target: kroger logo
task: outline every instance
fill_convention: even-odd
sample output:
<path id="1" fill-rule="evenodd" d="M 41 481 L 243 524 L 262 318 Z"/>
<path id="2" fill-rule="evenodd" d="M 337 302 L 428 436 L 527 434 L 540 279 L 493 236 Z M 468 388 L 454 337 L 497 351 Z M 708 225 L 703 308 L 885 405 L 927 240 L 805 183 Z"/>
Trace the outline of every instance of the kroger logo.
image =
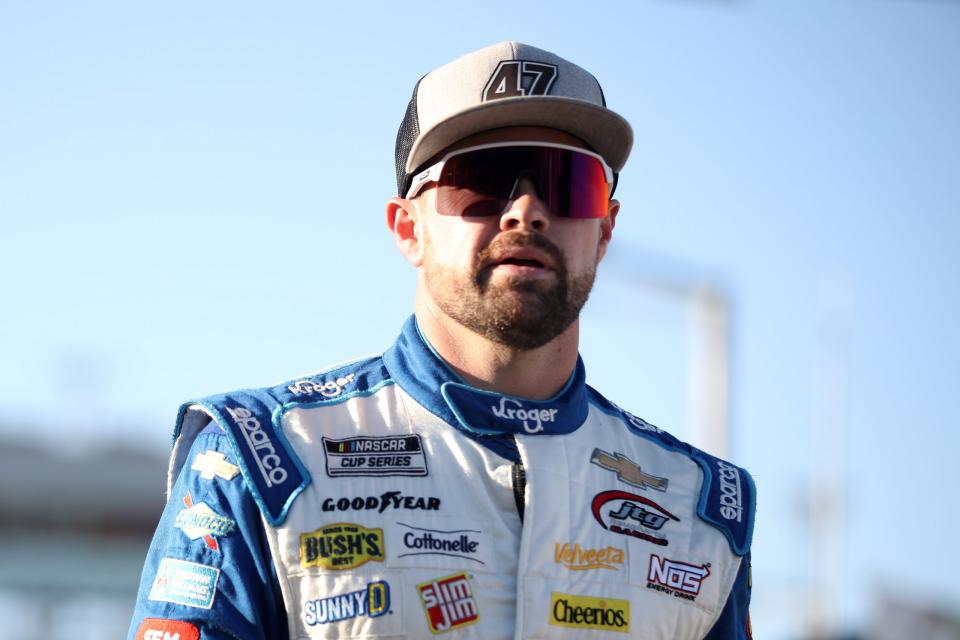
<path id="1" fill-rule="evenodd" d="M 525 432 L 533 434 L 540 432 L 544 429 L 543 423 L 551 423 L 555 421 L 558 409 L 526 409 L 519 400 L 505 397 L 501 397 L 499 405 L 490 406 L 494 416 L 499 418 L 520 421 Z"/>

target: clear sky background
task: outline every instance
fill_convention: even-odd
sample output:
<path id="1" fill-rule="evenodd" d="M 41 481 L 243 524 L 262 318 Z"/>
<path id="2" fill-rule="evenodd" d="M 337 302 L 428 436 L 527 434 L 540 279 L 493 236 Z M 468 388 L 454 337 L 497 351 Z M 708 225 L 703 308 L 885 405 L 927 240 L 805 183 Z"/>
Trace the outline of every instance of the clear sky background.
<path id="1" fill-rule="evenodd" d="M 635 273 L 709 284 L 725 292 L 732 304 L 731 457 L 753 471 L 760 500 L 754 550 L 754 620 L 759 638 L 789 638 L 802 622 L 809 592 L 832 595 L 842 627 L 862 625 L 881 592 L 960 610 L 960 566 L 955 541 L 960 520 L 953 480 L 960 448 L 960 333 L 957 329 L 960 220 L 960 2 L 924 0 L 636 0 L 627 2 L 337 3 L 162 2 L 0 3 L 0 424 L 10 437 L 30 434 L 72 451 L 119 439 L 163 449 L 179 402 L 229 388 L 270 383 L 386 348 L 412 307 L 413 272 L 399 257 L 382 223 L 384 201 L 395 192 L 392 144 L 416 78 L 462 53 L 505 39 L 520 39 L 572 59 L 599 76 L 609 104 L 633 124 L 636 144 L 617 191 L 623 205 L 611 254 L 588 310 L 583 350 L 590 382 L 624 407 L 682 436 L 686 433 L 683 306 L 628 290 Z M 834 506 L 836 560 L 823 564 L 824 534 L 805 527 L 804 511 Z"/>

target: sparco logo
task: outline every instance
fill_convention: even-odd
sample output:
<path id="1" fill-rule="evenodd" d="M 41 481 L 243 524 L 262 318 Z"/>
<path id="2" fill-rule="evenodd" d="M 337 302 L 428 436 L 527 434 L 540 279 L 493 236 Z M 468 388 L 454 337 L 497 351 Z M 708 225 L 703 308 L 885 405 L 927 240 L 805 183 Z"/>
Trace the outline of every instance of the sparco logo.
<path id="1" fill-rule="evenodd" d="M 623 491 L 611 490 L 596 495 L 592 502 L 592 512 L 595 518 L 604 528 L 614 532 L 645 540 L 661 546 L 668 545 L 668 540 L 664 537 L 656 534 L 665 524 L 669 520 L 679 521 L 679 519 L 655 502 L 642 496 Z M 609 505 L 610 509 L 603 509 Z"/>
<path id="2" fill-rule="evenodd" d="M 700 592 L 702 581 L 710 575 L 709 563 L 699 566 L 651 555 L 648 576 L 647 588 L 673 594 L 674 596 L 693 601 Z"/>
<path id="3" fill-rule="evenodd" d="M 350 523 L 337 523 L 300 535 L 300 563 L 303 568 L 317 567 L 335 570 L 353 569 L 371 561 L 384 562 L 384 545 L 382 528 L 368 529 L 362 526 Z"/>
<path id="4" fill-rule="evenodd" d="M 326 498 L 321 505 L 322 510 L 326 512 L 354 510 L 372 510 L 376 509 L 379 514 L 389 508 L 412 510 L 422 510 L 435 511 L 439 509 L 441 502 L 439 498 L 433 497 L 424 497 L 404 496 L 398 491 L 389 491 L 377 496 L 346 498 Z"/>
<path id="5" fill-rule="evenodd" d="M 248 445 L 256 460 L 258 468 L 268 487 L 281 484 L 287 479 L 288 473 L 282 466 L 282 459 L 277 455 L 275 447 L 267 433 L 262 430 L 260 422 L 248 409 L 241 407 L 227 409 L 234 421 L 239 426 Z"/>
<path id="6" fill-rule="evenodd" d="M 726 519 L 741 522 L 742 518 L 742 503 L 741 480 L 739 469 L 721 460 L 718 464 L 720 470 L 719 477 L 720 481 L 721 503 L 720 514 Z"/>
<path id="7" fill-rule="evenodd" d="M 622 632 L 627 633 L 630 628 L 630 601 L 623 599 L 601 598 L 553 592 L 551 596 L 551 615 L 549 621 L 551 625 L 575 628 Z"/>
<path id="8" fill-rule="evenodd" d="M 473 624 L 479 620 L 479 611 L 466 573 L 459 573 L 416 585 L 431 633 L 442 633 Z"/>
<path id="9" fill-rule="evenodd" d="M 300 380 L 288 386 L 288 390 L 295 395 L 308 395 L 317 393 L 328 398 L 334 398 L 340 395 L 343 391 L 345 386 L 354 382 L 355 374 L 349 374 L 331 381 L 321 382 L 310 380 Z"/>
<path id="10" fill-rule="evenodd" d="M 441 530 L 418 527 L 399 522 L 396 524 L 408 530 L 402 535 L 402 542 L 405 552 L 398 554 L 398 557 L 429 555 L 439 555 L 460 558 L 476 562 L 482 565 L 484 561 L 476 557 L 481 551 L 481 542 L 479 538 L 482 532 L 477 530 Z"/>
<path id="11" fill-rule="evenodd" d="M 494 416 L 503 419 L 522 421 L 522 428 L 528 433 L 534 434 L 544 430 L 543 422 L 550 423 L 555 421 L 558 409 L 526 409 L 520 401 L 511 398 L 501 397 L 499 405 L 490 406 Z"/>

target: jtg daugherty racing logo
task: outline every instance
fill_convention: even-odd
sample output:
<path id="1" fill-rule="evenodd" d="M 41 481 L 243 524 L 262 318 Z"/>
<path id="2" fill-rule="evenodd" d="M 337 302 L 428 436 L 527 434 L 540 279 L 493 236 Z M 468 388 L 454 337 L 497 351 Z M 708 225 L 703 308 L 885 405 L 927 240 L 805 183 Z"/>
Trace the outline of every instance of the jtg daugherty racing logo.
<path id="1" fill-rule="evenodd" d="M 743 510 L 742 502 L 741 478 L 739 469 L 721 460 L 717 462 L 720 470 L 719 476 L 721 497 L 720 498 L 721 505 L 720 512 L 722 517 L 728 520 L 742 521 L 742 514 Z"/>
<path id="2" fill-rule="evenodd" d="M 501 397 L 499 406 L 494 405 L 490 407 L 495 416 L 502 419 L 517 420 L 522 420 L 522 426 L 525 432 L 533 434 L 544 430 L 543 422 L 550 423 L 555 421 L 558 409 L 526 409 L 520 401 L 512 398 Z"/>
<path id="3" fill-rule="evenodd" d="M 260 422 L 248 409 L 241 407 L 227 409 L 234 421 L 239 426 L 247 443 L 257 462 L 257 466 L 268 487 L 281 484 L 288 478 L 288 473 L 282 466 L 282 459 L 277 454 L 273 443 L 267 433 L 262 430 Z"/>
<path id="4" fill-rule="evenodd" d="M 665 547 L 669 540 L 657 533 L 670 520 L 679 521 L 679 519 L 654 501 L 632 493 L 616 490 L 611 490 L 598 493 L 592 501 L 592 512 L 597 522 L 610 531 L 637 538 Z M 608 511 L 603 510 L 604 506 L 614 501 L 614 507 Z"/>

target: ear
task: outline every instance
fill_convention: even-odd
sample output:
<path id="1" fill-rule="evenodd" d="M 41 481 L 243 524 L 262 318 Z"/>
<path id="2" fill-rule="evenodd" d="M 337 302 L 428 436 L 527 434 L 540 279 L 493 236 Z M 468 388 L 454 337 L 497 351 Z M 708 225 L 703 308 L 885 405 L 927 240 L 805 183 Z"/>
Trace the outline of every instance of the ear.
<path id="1" fill-rule="evenodd" d="M 598 255 L 597 259 L 598 263 L 602 259 L 606 252 L 607 247 L 612 238 L 616 217 L 619 211 L 620 205 L 619 200 L 611 199 L 609 205 L 608 212 L 608 216 L 600 221 L 600 235 L 598 247 Z"/>
<path id="2" fill-rule="evenodd" d="M 408 199 L 397 197 L 393 197 L 388 200 L 386 207 L 386 223 L 392 234 L 401 253 L 408 262 L 415 267 L 421 266 L 423 259 L 423 231 L 420 221 L 419 213 L 414 202 Z"/>

